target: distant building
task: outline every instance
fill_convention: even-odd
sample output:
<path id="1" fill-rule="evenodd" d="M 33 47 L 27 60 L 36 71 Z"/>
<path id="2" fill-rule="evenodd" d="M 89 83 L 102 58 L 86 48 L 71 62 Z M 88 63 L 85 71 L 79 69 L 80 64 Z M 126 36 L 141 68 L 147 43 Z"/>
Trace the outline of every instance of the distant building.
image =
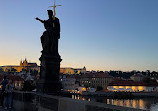
<path id="1" fill-rule="evenodd" d="M 97 87 L 102 87 L 105 91 L 107 88 L 107 87 L 112 80 L 113 78 L 112 77 L 107 74 L 109 73 L 105 73 L 98 72 L 94 73 L 90 73 L 82 74 L 80 78 L 82 78 L 80 80 L 81 84 L 85 86 L 86 87 L 96 88 L 97 90 Z"/>
<path id="2" fill-rule="evenodd" d="M 65 74 L 77 74 L 86 73 L 86 67 L 82 67 L 84 68 L 60 68 L 60 73 Z"/>
<path id="3" fill-rule="evenodd" d="M 35 70 L 39 72 L 40 71 L 40 67 L 36 64 L 38 63 L 29 63 L 27 60 L 26 58 L 23 62 L 21 59 L 20 64 L 19 66 L 13 65 L 5 66 L 1 66 L 1 68 L 2 68 L 4 72 L 12 71 L 13 68 L 14 70 L 15 68 L 16 72 L 21 72 L 23 70 L 29 70 L 27 71 L 31 70 Z"/>
<path id="4" fill-rule="evenodd" d="M 110 91 L 127 91 L 136 92 L 145 91 L 149 92 L 154 91 L 158 91 L 158 84 L 154 83 L 152 83 L 148 84 L 140 81 L 126 80 L 115 80 L 117 81 L 113 81 L 109 84 L 108 89 Z"/>
<path id="5" fill-rule="evenodd" d="M 62 75 L 62 77 L 60 77 L 61 79 L 62 86 L 64 91 L 70 91 L 70 92 L 74 90 L 76 90 L 74 89 L 80 85 L 76 83 L 76 80 L 74 76 L 72 75 Z"/>
<path id="6" fill-rule="evenodd" d="M 60 75 L 60 79 L 62 84 L 63 90 L 66 91 L 73 93 L 80 93 L 80 94 L 84 91 L 86 91 L 86 88 L 82 86 L 80 86 L 80 84 L 78 80 L 79 79 L 75 79 L 78 77 L 74 75 L 70 75 L 64 74 L 66 75 Z"/>
<path id="7" fill-rule="evenodd" d="M 23 70 L 27 70 L 27 71 L 31 70 L 35 70 L 39 72 L 40 72 L 40 66 L 37 65 L 37 63 L 31 63 L 27 61 L 27 60 L 26 58 L 23 62 L 21 59 L 20 64 L 19 66 L 14 65 L 2 66 L 1 67 L 5 73 L 6 72 L 11 71 L 13 69 L 17 70 L 15 71 L 17 72 L 21 72 Z M 60 73 L 65 74 L 77 74 L 86 73 L 86 67 L 80 68 L 72 68 L 66 67 L 64 68 L 60 68 Z"/>
<path id="8" fill-rule="evenodd" d="M 60 73 L 65 74 L 74 74 L 74 72 L 73 68 L 60 68 Z"/>
<path id="9" fill-rule="evenodd" d="M 143 81 L 146 76 L 145 76 L 140 73 L 139 74 L 135 74 L 130 77 L 132 79 L 130 80 L 137 81 Z"/>

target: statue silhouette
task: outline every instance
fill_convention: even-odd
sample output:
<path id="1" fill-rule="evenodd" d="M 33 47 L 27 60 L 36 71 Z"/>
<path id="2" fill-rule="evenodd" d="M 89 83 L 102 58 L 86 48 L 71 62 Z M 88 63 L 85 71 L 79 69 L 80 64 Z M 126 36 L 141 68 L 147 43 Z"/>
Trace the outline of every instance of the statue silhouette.
<path id="1" fill-rule="evenodd" d="M 47 10 L 48 12 L 49 19 L 47 20 L 42 20 L 37 17 L 36 20 L 38 20 L 42 23 L 43 23 L 46 30 L 41 37 L 41 41 L 43 49 L 42 52 L 44 54 L 48 54 L 52 55 L 56 56 L 54 55 L 59 55 L 58 52 L 58 40 L 60 37 L 60 23 L 58 18 L 57 17 L 53 17 L 53 11 L 51 10 Z"/>
<path id="2" fill-rule="evenodd" d="M 53 11 L 51 10 L 47 10 L 48 12 L 49 19 L 47 20 L 42 20 L 38 18 L 35 19 L 38 20 L 42 23 L 44 24 L 45 29 L 46 29 L 41 37 L 41 41 L 42 47 L 43 48 L 41 57 L 38 59 L 41 61 L 40 68 L 40 78 L 37 82 L 37 91 L 39 92 L 51 94 L 60 94 L 61 88 L 61 84 L 59 80 L 60 64 L 60 63 L 62 60 L 58 52 L 58 41 L 60 37 L 60 24 L 59 19 L 55 17 L 55 13 L 53 17 Z"/>

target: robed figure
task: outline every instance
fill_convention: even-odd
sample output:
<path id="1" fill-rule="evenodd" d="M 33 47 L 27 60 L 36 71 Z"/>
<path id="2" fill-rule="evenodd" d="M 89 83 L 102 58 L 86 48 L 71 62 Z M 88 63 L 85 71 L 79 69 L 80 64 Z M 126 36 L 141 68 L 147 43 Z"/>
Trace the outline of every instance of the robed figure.
<path id="1" fill-rule="evenodd" d="M 60 23 L 58 18 L 57 17 L 53 17 L 53 11 L 51 10 L 47 10 L 48 12 L 49 19 L 47 20 L 42 20 L 38 18 L 35 19 L 38 20 L 42 23 L 43 23 L 46 30 L 41 37 L 41 41 L 43 50 L 42 49 L 42 54 L 45 54 L 43 55 L 47 54 L 55 56 L 58 56 L 59 55 L 58 50 L 58 40 L 60 37 Z"/>
<path id="2" fill-rule="evenodd" d="M 59 19 L 53 15 L 53 11 L 51 10 L 47 10 L 48 12 L 49 19 L 47 20 L 42 20 L 38 18 L 35 19 L 38 20 L 42 23 L 44 24 L 45 29 L 46 29 L 41 37 L 41 41 L 43 50 L 42 49 L 42 54 L 39 60 L 41 61 L 40 68 L 40 78 L 37 83 L 37 91 L 40 92 L 55 94 L 59 94 L 61 87 L 60 87 L 61 85 L 59 80 L 60 64 L 61 60 L 60 56 L 58 52 L 58 41 L 60 37 L 60 26 Z"/>

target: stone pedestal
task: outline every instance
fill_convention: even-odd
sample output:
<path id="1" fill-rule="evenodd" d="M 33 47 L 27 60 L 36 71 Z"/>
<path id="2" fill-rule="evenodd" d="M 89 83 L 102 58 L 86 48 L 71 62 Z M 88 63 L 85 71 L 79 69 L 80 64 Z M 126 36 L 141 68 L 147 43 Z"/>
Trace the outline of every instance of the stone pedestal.
<path id="1" fill-rule="evenodd" d="M 58 41 L 60 37 L 60 23 L 58 18 L 56 17 L 53 18 L 53 12 L 52 10 L 48 10 L 48 14 L 49 18 L 48 20 L 41 20 L 38 18 L 35 19 L 40 21 L 40 22 L 44 24 L 45 29 L 46 29 L 41 37 L 41 42 L 43 50 L 42 49 L 42 54 L 40 58 L 41 63 L 40 70 L 40 78 L 38 82 L 37 83 L 37 91 L 41 93 L 52 94 L 57 95 L 60 93 L 61 89 L 61 84 L 59 80 L 60 66 L 61 58 L 58 52 Z"/>
<path id="2" fill-rule="evenodd" d="M 61 84 L 59 80 L 60 66 L 61 59 L 60 56 L 50 56 L 41 54 L 43 55 L 40 58 L 41 63 L 40 70 L 40 78 L 37 84 L 37 91 L 41 93 L 44 93 L 56 95 L 60 94 L 61 86 Z"/>

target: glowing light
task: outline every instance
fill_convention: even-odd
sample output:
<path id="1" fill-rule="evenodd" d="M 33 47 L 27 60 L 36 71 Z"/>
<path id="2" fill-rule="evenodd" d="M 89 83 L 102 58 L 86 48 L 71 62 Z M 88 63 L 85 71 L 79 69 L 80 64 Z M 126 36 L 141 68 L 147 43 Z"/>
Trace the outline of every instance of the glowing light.
<path id="1" fill-rule="evenodd" d="M 143 86 L 138 86 L 138 90 L 141 91 L 145 90 L 145 87 Z"/>
<path id="2" fill-rule="evenodd" d="M 122 105 L 123 107 L 123 101 L 122 100 L 119 102 L 121 107 Z"/>
<path id="3" fill-rule="evenodd" d="M 19 87 L 21 87 L 21 82 L 19 82 Z"/>
<path id="4" fill-rule="evenodd" d="M 110 100 L 108 98 L 107 100 L 107 104 L 110 104 Z"/>
<path id="5" fill-rule="evenodd" d="M 77 99 L 79 100 L 80 98 L 78 95 Z"/>
<path id="6" fill-rule="evenodd" d="M 15 86 L 17 86 L 17 81 L 15 81 Z"/>
<path id="7" fill-rule="evenodd" d="M 146 105 L 145 100 L 144 102 L 141 98 L 139 101 L 139 108 L 141 109 L 145 109 L 145 103 Z"/>
<path id="8" fill-rule="evenodd" d="M 133 107 L 136 108 L 137 108 L 137 104 L 138 105 L 136 100 L 133 100 Z"/>
<path id="9" fill-rule="evenodd" d="M 127 89 L 126 88 L 126 86 L 119 86 L 119 88 Z"/>
<path id="10" fill-rule="evenodd" d="M 138 91 L 136 92 L 142 91 L 146 91 L 146 89 L 147 91 L 146 86 L 108 86 L 107 90 L 108 89 L 110 91 Z"/>
<path id="11" fill-rule="evenodd" d="M 138 91 L 138 90 L 137 86 L 132 86 L 132 90 L 134 91 Z"/>
<path id="12" fill-rule="evenodd" d="M 72 95 L 72 99 L 75 99 L 74 95 Z"/>
<path id="13" fill-rule="evenodd" d="M 119 89 L 119 86 L 113 86 L 113 88 L 118 89 Z"/>
<path id="14" fill-rule="evenodd" d="M 128 100 L 125 102 L 127 107 L 130 107 L 130 100 Z"/>
<path id="15" fill-rule="evenodd" d="M 82 100 L 87 100 L 84 98 L 82 98 Z"/>
<path id="16" fill-rule="evenodd" d="M 113 100 L 112 103 L 113 101 L 113 105 L 119 105 L 119 101 Z"/>
<path id="17" fill-rule="evenodd" d="M 86 91 L 86 88 L 82 88 L 82 91 Z"/>
<path id="18" fill-rule="evenodd" d="M 126 86 L 126 89 L 131 88 L 132 90 L 132 86 Z"/>

